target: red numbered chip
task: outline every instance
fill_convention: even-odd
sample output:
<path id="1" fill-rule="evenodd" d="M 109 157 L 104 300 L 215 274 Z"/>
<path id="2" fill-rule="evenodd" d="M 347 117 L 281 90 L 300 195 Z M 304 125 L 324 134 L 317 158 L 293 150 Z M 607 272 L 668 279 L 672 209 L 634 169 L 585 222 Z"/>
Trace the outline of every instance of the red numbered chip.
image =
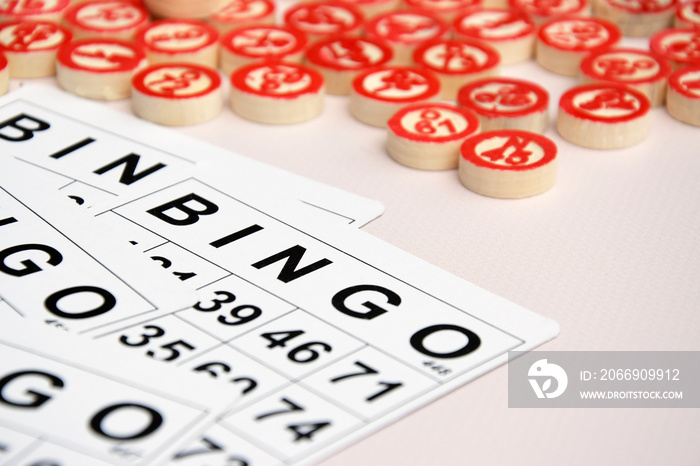
<path id="1" fill-rule="evenodd" d="M 638 49 L 624 48 L 593 52 L 583 59 L 580 66 L 582 79 L 585 83 L 602 82 L 608 82 L 626 84 L 644 93 L 650 99 L 652 106 L 662 105 L 665 97 L 667 80 L 672 71 L 671 64 L 664 58 L 652 52 Z"/>
<path id="2" fill-rule="evenodd" d="M 71 34 L 67 30 L 55 23 L 46 21 L 16 21 L 0 25 L 0 49 L 6 56 L 9 62 L 9 72 L 12 77 L 25 78 L 34 78 L 51 76 L 55 74 L 56 52 L 61 45 L 71 40 Z"/>
<path id="3" fill-rule="evenodd" d="M 351 92 L 350 107 L 351 114 L 359 120 L 373 126 L 384 127 L 391 116 L 401 107 L 407 104 L 428 101 L 436 99 L 440 96 L 441 89 L 439 79 L 429 70 L 413 67 L 380 67 L 362 72 L 353 80 Z"/>
<path id="4" fill-rule="evenodd" d="M 415 63 L 432 71 L 440 78 L 442 89 L 442 98 L 454 100 L 460 87 L 468 82 L 487 77 L 497 75 L 501 57 L 495 49 L 479 41 L 468 39 L 436 39 L 427 42 L 415 49 L 414 56 Z"/>
<path id="5" fill-rule="evenodd" d="M 313 69 L 299 64 L 280 62 L 251 63 L 238 69 L 231 76 L 231 103 L 233 110 L 244 118 L 259 122 L 274 124 L 286 124 L 302 122 L 318 116 L 323 109 L 324 83 L 322 75 Z"/>
<path id="6" fill-rule="evenodd" d="M 222 36 L 220 40 L 222 46 L 221 55 L 221 69 L 226 75 L 230 75 L 237 68 L 253 61 L 283 59 L 288 62 L 301 62 L 307 42 L 305 34 L 285 26 L 274 26 L 260 25 L 233 29 Z"/>
<path id="7" fill-rule="evenodd" d="M 700 66 L 678 69 L 670 76 L 667 100 L 667 108 L 670 114 L 675 118 L 689 124 L 700 126 Z"/>
<path id="8" fill-rule="evenodd" d="M 212 67 L 216 67 L 218 59 L 218 34 L 217 30 L 205 22 L 194 20 L 162 20 L 154 22 L 138 31 L 134 40 L 143 47 L 150 64 L 173 62 L 190 62 Z"/>
<path id="9" fill-rule="evenodd" d="M 556 181 L 557 161 L 557 145 L 548 138 L 539 134 L 518 130 L 501 130 L 484 132 L 467 139 L 462 145 L 458 171 L 460 180 L 468 189 L 485 196 L 500 198 L 523 198 L 543 193 L 553 187 Z"/>
<path id="10" fill-rule="evenodd" d="M 700 27 L 700 0 L 695 0 L 693 1 L 685 2 L 678 5 L 676 11 L 674 19 L 673 27 L 678 28 L 696 28 Z"/>
<path id="11" fill-rule="evenodd" d="M 347 3 L 328 1 L 329 2 L 303 2 L 289 8 L 284 15 L 284 23 L 293 29 L 307 34 L 308 38 L 311 42 L 336 34 L 360 33 L 365 18 L 358 9 Z"/>
<path id="12" fill-rule="evenodd" d="M 434 14 L 419 10 L 400 10 L 385 13 L 372 18 L 366 25 L 367 36 L 387 43 L 392 47 L 394 54 L 394 63 L 402 65 L 413 65 L 413 53 L 416 46 L 428 40 L 446 37 L 448 33 L 448 24 Z"/>
<path id="13" fill-rule="evenodd" d="M 84 97 L 103 100 L 111 100 L 129 97 L 130 91 L 131 78 L 138 68 L 143 67 L 146 63 L 145 54 L 139 46 L 130 42 L 106 38 L 104 39 L 84 39 L 70 42 L 62 46 L 57 53 L 57 80 L 60 86 L 68 91 Z"/>
<path id="14" fill-rule="evenodd" d="M 497 50 L 501 58 L 501 64 L 510 64 L 527 60 L 533 57 L 537 27 L 527 14 L 516 10 L 490 9 L 480 9 L 462 14 L 455 19 L 453 24 L 456 37 L 483 41 Z"/>
<path id="15" fill-rule="evenodd" d="M 275 20 L 275 4 L 270 0 L 235 0 L 227 2 L 224 8 L 212 15 L 209 20 L 213 26 L 223 33 L 235 28 L 253 24 L 257 25 L 270 24 L 274 24 Z"/>
<path id="16" fill-rule="evenodd" d="M 174 126 L 198 124 L 215 118 L 220 112 L 222 107 L 221 78 L 215 69 L 191 63 L 161 63 L 144 68 L 134 75 L 132 82 L 132 107 L 137 116 L 162 125 Z"/>
<path id="17" fill-rule="evenodd" d="M 528 14 L 538 25 L 550 20 L 563 17 L 576 16 L 588 16 L 590 12 L 590 6 L 587 0 L 508 0 L 508 4 L 511 8 Z"/>
<path id="18" fill-rule="evenodd" d="M 390 11 L 398 9 L 401 2 L 401 0 L 343 0 L 347 3 L 351 4 L 360 10 L 363 14 L 365 18 L 369 18 Z"/>
<path id="19" fill-rule="evenodd" d="M 0 51 L 0 95 L 7 93 L 9 89 L 9 66 L 8 61 L 4 55 Z"/>
<path id="20" fill-rule="evenodd" d="M 504 77 L 497 77 L 483 79 L 467 84 L 460 89 L 457 100 L 460 105 L 474 112 L 479 118 L 483 131 L 506 129 L 517 129 L 540 133 L 544 132 L 549 124 L 549 96 L 546 90 L 537 84 L 527 81 Z"/>
<path id="21" fill-rule="evenodd" d="M 624 35 L 634 37 L 648 37 L 657 32 L 671 26 L 676 9 L 677 0 L 597 0 L 594 4 L 594 12 L 596 16 L 610 21 L 618 25 Z"/>
<path id="22" fill-rule="evenodd" d="M 402 108 L 391 117 L 387 124 L 388 133 L 387 144 L 387 151 L 394 160 L 406 166 L 426 170 L 441 170 L 458 168 L 459 149 L 463 141 L 471 135 L 478 133 L 480 126 L 479 120 L 471 111 L 451 105 L 430 102 L 410 105 Z"/>
<path id="23" fill-rule="evenodd" d="M 545 68 L 556 73 L 568 76 L 576 76 L 579 71 L 581 61 L 586 54 L 613 46 L 621 40 L 621 34 L 619 28 L 611 22 L 595 18 L 566 18 L 551 21 L 542 26 L 539 31 L 536 52 L 536 58 L 538 63 Z"/>
<path id="24" fill-rule="evenodd" d="M 403 0 L 407 7 L 428 11 L 437 15 L 444 20 L 448 22 L 453 21 L 456 16 L 461 14 L 468 10 L 482 9 L 483 0 Z"/>
<path id="25" fill-rule="evenodd" d="M 326 93 L 336 95 L 346 95 L 350 93 L 351 84 L 358 72 L 377 66 L 382 66 L 389 62 L 393 55 L 391 49 L 380 41 L 372 39 L 348 36 L 340 36 L 320 41 L 311 46 L 306 52 L 307 61 L 310 66 L 318 70 L 324 77 L 326 84 Z"/>
<path id="26" fill-rule="evenodd" d="M 70 0 L 5 0 L 0 2 L 0 22 L 17 21 L 47 21 L 60 22 L 65 10 L 69 7 Z"/>
<path id="27" fill-rule="evenodd" d="M 642 93 L 627 86 L 616 84 L 589 84 L 573 88 L 564 93 L 560 99 L 557 126 L 559 134 L 572 143 L 585 147 L 597 149 L 615 149 L 633 146 L 646 138 L 649 130 L 649 111 L 651 106 L 648 98 Z"/>
<path id="28" fill-rule="evenodd" d="M 650 41 L 650 49 L 654 52 L 666 58 L 676 67 L 700 65 L 700 29 L 696 29 L 675 28 L 659 32 L 652 37 Z"/>
<path id="29" fill-rule="evenodd" d="M 148 12 L 135 2 L 127 0 L 97 0 L 73 5 L 65 11 L 64 22 L 75 38 L 100 37 L 110 37 L 127 40 L 132 39 L 138 28 L 148 23 L 149 19 Z"/>

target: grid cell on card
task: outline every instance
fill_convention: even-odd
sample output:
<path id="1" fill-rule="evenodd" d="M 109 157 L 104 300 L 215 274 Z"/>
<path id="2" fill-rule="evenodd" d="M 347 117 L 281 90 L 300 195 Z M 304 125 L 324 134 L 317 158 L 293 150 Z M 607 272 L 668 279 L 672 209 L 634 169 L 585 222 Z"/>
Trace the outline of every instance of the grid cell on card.
<path id="1" fill-rule="evenodd" d="M 183 369 L 198 373 L 205 377 L 218 380 L 230 385 L 232 394 L 236 394 L 236 404 L 248 403 L 279 389 L 290 382 L 287 379 L 261 364 L 253 360 L 227 345 L 223 344 L 211 350 L 201 353 L 190 359 L 183 361 L 180 365 Z"/>
<path id="2" fill-rule="evenodd" d="M 333 327 L 301 310 L 296 310 L 248 333 L 234 340 L 230 344 L 241 351 L 279 371 L 289 377 L 298 379 L 309 373 L 335 361 L 363 346 L 363 343 L 337 328 Z"/>
<path id="3" fill-rule="evenodd" d="M 218 341 L 203 332 L 197 331 L 188 323 L 172 315 L 168 315 L 144 322 L 103 335 L 98 338 L 116 340 L 122 347 L 143 353 L 146 357 L 165 362 L 177 362 L 219 345 Z"/>
<path id="4" fill-rule="evenodd" d="M 152 260 L 160 264 L 166 273 L 170 273 L 178 279 L 190 289 L 197 289 L 221 278 L 227 275 L 227 271 L 187 250 L 170 242 L 168 242 L 143 252 Z"/>
<path id="5" fill-rule="evenodd" d="M 199 290 L 198 294 L 199 300 L 191 307 L 177 313 L 178 317 L 191 323 L 195 326 L 223 341 L 227 341 L 239 335 L 295 309 L 294 306 L 247 282 L 235 276 L 231 275 Z"/>
<path id="6" fill-rule="evenodd" d="M 5 428 L 0 425 L 0 463 L 7 464 L 9 460 L 19 455 L 27 448 L 31 446 L 36 439 L 30 435 L 26 435 L 15 430 Z"/>
<path id="7" fill-rule="evenodd" d="M 216 424 L 207 429 L 196 441 L 189 444 L 174 455 L 170 463 L 174 466 L 200 466 L 204 464 L 237 466 L 235 465 L 276 466 L 280 464 L 279 460 L 225 428 L 220 425 Z"/>
<path id="8" fill-rule="evenodd" d="M 340 438 L 361 425 L 361 421 L 329 401 L 319 397 L 297 385 L 292 385 L 260 401 L 233 413 L 222 420 L 221 425 L 244 437 L 248 436 L 261 447 L 283 460 L 292 461 L 296 458 L 307 455 Z"/>
<path id="9" fill-rule="evenodd" d="M 411 401 L 438 385 L 435 381 L 398 361 L 372 348 L 367 347 L 340 360 L 335 363 L 312 374 L 301 381 L 300 385 L 307 387 L 335 401 L 341 406 L 360 416 L 365 420 L 370 420 L 390 411 Z"/>

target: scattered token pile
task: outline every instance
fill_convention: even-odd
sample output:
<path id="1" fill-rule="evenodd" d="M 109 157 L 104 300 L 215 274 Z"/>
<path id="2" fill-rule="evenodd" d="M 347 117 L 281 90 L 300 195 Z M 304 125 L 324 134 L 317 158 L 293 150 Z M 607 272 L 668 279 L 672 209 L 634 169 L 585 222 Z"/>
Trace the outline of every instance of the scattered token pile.
<path id="1" fill-rule="evenodd" d="M 230 108 L 243 118 L 267 124 L 290 124 L 310 120 L 322 113 L 324 94 L 349 95 L 351 113 L 358 121 L 387 130 L 387 151 L 396 162 L 422 170 L 458 169 L 459 179 L 471 190 L 491 197 L 518 198 L 540 194 L 555 184 L 557 147 L 541 134 L 549 127 L 548 92 L 536 83 L 501 75 L 501 66 L 533 59 L 550 72 L 580 78 L 580 84 L 562 95 L 555 125 L 560 135 L 571 143 L 594 149 L 617 149 L 639 144 L 648 134 L 650 108 L 665 105 L 673 118 L 700 127 L 700 0 L 485 0 L 317 0 L 294 3 L 281 12 L 272 0 L 58 0 L 50 2 L 19 1 L 0 3 L 0 94 L 7 92 L 9 79 L 54 76 L 62 89 L 87 98 L 105 100 L 131 98 L 135 115 L 163 125 L 191 125 L 214 119 L 223 109 L 222 73 L 231 84 Z M 649 38 L 649 50 L 619 47 L 622 36 Z"/>

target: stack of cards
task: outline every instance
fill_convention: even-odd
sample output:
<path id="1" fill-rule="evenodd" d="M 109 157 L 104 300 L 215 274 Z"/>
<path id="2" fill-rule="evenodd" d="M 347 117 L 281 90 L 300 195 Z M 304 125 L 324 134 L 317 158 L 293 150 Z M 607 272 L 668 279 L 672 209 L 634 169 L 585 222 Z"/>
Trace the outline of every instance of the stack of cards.
<path id="1" fill-rule="evenodd" d="M 307 464 L 318 460 L 507 361 L 508 350 L 528 350 L 556 336 L 557 324 L 421 261 L 356 229 L 382 213 L 379 203 L 284 172 L 125 115 L 82 101 L 51 88 L 25 86 L 0 100 L 0 462 L 7 464 L 59 463 L 64 464 Z"/>

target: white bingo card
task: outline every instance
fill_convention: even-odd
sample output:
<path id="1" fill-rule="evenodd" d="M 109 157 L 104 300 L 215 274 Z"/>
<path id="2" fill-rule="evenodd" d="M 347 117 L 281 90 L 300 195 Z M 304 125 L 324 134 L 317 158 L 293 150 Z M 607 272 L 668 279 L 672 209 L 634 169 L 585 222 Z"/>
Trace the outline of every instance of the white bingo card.
<path id="1" fill-rule="evenodd" d="M 84 207 L 98 210 L 105 205 L 113 205 L 193 176 L 203 179 L 222 190 L 235 193 L 256 193 L 256 197 L 275 198 L 278 204 L 289 200 L 292 210 L 300 207 L 310 216 L 314 216 L 325 222 L 330 221 L 360 227 L 378 216 L 384 211 L 381 203 L 292 174 L 142 120 L 47 86 L 27 85 L 0 98 L 0 163 L 7 157 L 13 157 L 43 172 L 37 175 L 43 186 L 52 187 Z"/>
<path id="2" fill-rule="evenodd" d="M 179 444 L 213 422 L 232 397 L 223 385 L 200 379 L 183 380 L 179 372 L 91 341 L 21 320 L 13 321 L 11 330 L 0 331 L 0 463 L 7 466 L 30 465 L 135 465 L 162 464 L 182 450 Z"/>

